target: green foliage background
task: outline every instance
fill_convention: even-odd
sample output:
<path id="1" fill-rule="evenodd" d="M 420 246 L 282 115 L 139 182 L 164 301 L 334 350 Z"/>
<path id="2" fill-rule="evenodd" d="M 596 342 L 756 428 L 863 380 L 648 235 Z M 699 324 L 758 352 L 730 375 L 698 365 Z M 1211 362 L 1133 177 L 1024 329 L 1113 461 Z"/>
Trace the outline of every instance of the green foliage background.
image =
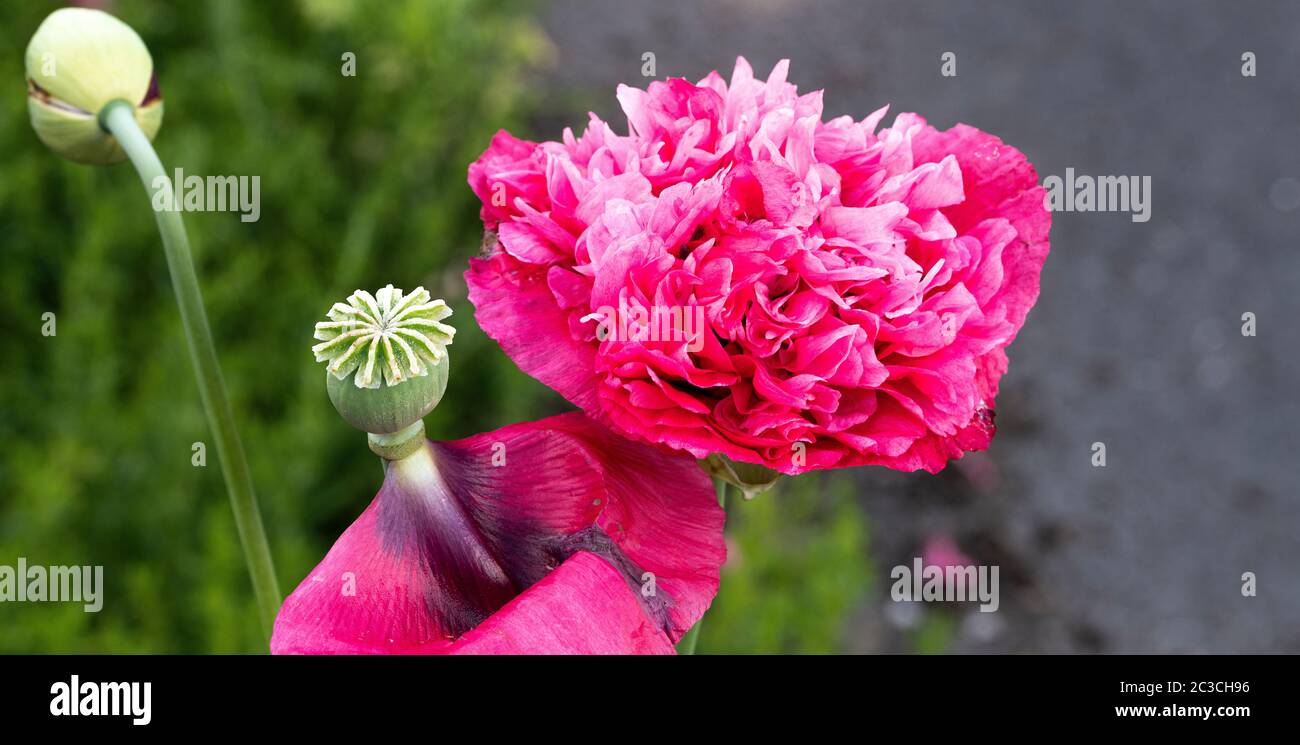
<path id="1" fill-rule="evenodd" d="M 254 476 L 283 591 L 291 590 L 372 497 L 380 470 L 360 434 L 338 419 L 325 397 L 321 370 L 308 353 L 312 325 L 331 303 L 357 287 L 424 285 L 452 302 L 457 330 L 448 395 L 426 422 L 433 437 L 454 438 L 567 409 L 567 403 L 519 371 L 474 324 L 460 272 L 478 246 L 477 206 L 464 173 L 498 127 L 542 137 L 528 128 L 536 71 L 547 61 L 549 44 L 520 1 L 436 0 L 163 3 L 125 0 L 112 9 L 143 36 L 154 57 L 167 110 L 156 145 L 165 164 L 192 174 L 259 175 L 262 218 L 243 224 L 236 213 L 186 214 L 213 331 Z M 22 53 L 31 34 L 57 2 L 22 2 L 0 7 L 0 163 L 0 564 L 104 565 L 104 610 L 90 615 L 75 604 L 0 603 L 0 652 L 260 652 L 266 650 L 213 447 L 206 468 L 191 466 L 192 443 L 210 442 L 148 200 L 128 163 L 97 169 L 63 161 L 40 145 L 27 120 Z M 787 483 L 784 492 L 732 507 L 729 530 L 734 556 L 700 645 L 703 651 L 830 651 L 838 648 L 845 616 L 867 588 L 866 531 L 847 476 Z M 340 75 L 343 53 L 356 53 L 357 77 Z M 42 313 L 57 316 L 57 336 L 41 336 Z"/>

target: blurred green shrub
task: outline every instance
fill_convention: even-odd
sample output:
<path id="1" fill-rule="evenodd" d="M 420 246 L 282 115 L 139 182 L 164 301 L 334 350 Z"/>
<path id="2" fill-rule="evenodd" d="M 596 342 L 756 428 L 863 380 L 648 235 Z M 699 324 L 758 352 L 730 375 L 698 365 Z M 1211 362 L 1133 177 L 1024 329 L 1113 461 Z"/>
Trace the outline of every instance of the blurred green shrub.
<path id="1" fill-rule="evenodd" d="M 247 224 L 234 212 L 186 215 L 219 353 L 249 456 L 284 592 L 291 590 L 374 494 L 381 472 L 363 437 L 340 420 L 326 401 L 322 371 L 309 354 L 312 325 L 330 305 L 356 287 L 424 285 L 453 304 L 458 328 L 448 397 L 427 422 L 435 437 L 457 437 L 561 408 L 558 398 L 520 372 L 474 325 L 459 274 L 480 243 L 476 201 L 465 183 L 465 169 L 498 127 L 516 127 L 530 95 L 526 72 L 542 61 L 550 47 L 516 1 L 438 0 L 164 3 L 143 0 L 111 3 L 111 10 L 139 31 L 154 56 L 167 112 L 156 145 L 166 165 L 192 174 L 261 176 L 261 218 Z M 27 122 L 22 53 L 31 34 L 57 2 L 22 2 L 0 7 L 0 79 L 8 92 L 0 101 L 0 362 L 0 563 L 104 565 L 104 610 L 89 615 L 73 604 L 0 603 L 0 651 L 253 652 L 265 650 L 212 443 L 207 468 L 191 466 L 191 446 L 209 438 L 149 202 L 129 164 L 96 169 L 65 162 L 42 147 Z M 57 336 L 40 335 L 44 312 L 57 314 Z M 341 75 L 345 52 L 356 54 L 356 77 Z"/>
<path id="2" fill-rule="evenodd" d="M 865 599 L 871 587 L 872 567 L 867 555 L 867 522 L 854 498 L 854 481 L 847 470 L 782 479 L 773 490 L 748 501 L 739 500 L 732 489 L 728 504 L 728 560 L 723 569 L 720 591 L 701 629 L 699 653 L 834 653 L 842 650 L 847 616 Z"/>

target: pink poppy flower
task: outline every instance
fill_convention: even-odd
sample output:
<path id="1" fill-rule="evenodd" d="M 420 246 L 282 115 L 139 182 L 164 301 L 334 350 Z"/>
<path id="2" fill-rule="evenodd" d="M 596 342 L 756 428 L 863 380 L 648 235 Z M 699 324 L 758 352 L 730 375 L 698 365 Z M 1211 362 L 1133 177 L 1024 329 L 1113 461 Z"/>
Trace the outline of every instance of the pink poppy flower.
<path id="1" fill-rule="evenodd" d="M 532 143 L 500 131 L 469 171 L 469 182 L 482 201 L 486 251 L 466 272 L 479 323 L 522 368 L 619 433 L 703 458 L 715 454 L 793 474 L 814 469 L 870 464 L 934 472 L 965 452 L 988 447 L 994 432 L 993 409 L 1006 354 L 1036 298 L 1051 224 L 1034 168 L 1019 151 L 968 125 L 939 132 L 915 114 L 902 114 L 881 130 L 884 108 L 857 122 L 846 116 L 823 122 L 821 92 L 799 95 L 782 61 L 763 82 L 741 57 L 729 82 L 714 72 L 694 85 L 684 80 L 655 81 L 645 91 L 620 85 L 617 95 L 630 124 L 625 136 L 593 116 L 581 137 L 566 129 L 560 142 Z"/>
<path id="2" fill-rule="evenodd" d="M 285 602 L 276 621 L 271 643 L 273 653 L 674 653 L 673 644 L 703 615 L 717 590 L 720 566 L 724 560 L 723 519 L 707 478 L 694 461 L 619 438 L 576 412 L 450 442 L 429 442 L 412 456 L 389 463 L 380 493 Z"/>

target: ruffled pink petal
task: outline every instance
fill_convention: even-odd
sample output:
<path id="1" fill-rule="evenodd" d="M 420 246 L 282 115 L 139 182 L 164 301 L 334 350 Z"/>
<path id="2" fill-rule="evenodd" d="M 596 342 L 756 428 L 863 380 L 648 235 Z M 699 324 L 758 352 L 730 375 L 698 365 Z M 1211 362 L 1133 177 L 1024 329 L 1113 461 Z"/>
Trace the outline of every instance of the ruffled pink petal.
<path id="1" fill-rule="evenodd" d="M 570 331 L 568 312 L 558 306 L 542 272 L 498 254 L 484 259 L 472 259 L 465 275 L 477 322 L 487 335 L 496 341 L 522 370 L 556 391 L 592 416 L 600 416 L 596 396 L 595 349 L 592 345 L 575 340 Z"/>
<path id="2" fill-rule="evenodd" d="M 966 233 L 987 218 L 1007 219 L 1016 230 L 1017 238 L 1015 245 L 1002 251 L 1001 262 L 1008 272 L 1003 293 L 1008 310 L 1008 320 L 1019 329 L 1039 293 L 1039 276 L 1049 250 L 1051 215 L 1044 205 L 1045 190 L 1037 184 L 1036 170 L 1022 152 L 1005 144 L 1000 138 L 960 123 L 943 133 L 927 126 L 913 141 L 913 152 L 919 162 L 933 162 L 951 154 L 957 158 L 965 184 L 966 200 L 944 212 L 959 233 Z"/>
<path id="3" fill-rule="evenodd" d="M 537 143 L 517 139 L 502 129 L 496 133 L 489 148 L 480 159 L 470 166 L 468 176 L 471 187 L 482 202 L 481 219 L 492 226 L 523 214 L 516 208 L 516 200 L 521 199 L 536 209 L 549 208 L 544 174 L 536 157 L 538 147 Z"/>

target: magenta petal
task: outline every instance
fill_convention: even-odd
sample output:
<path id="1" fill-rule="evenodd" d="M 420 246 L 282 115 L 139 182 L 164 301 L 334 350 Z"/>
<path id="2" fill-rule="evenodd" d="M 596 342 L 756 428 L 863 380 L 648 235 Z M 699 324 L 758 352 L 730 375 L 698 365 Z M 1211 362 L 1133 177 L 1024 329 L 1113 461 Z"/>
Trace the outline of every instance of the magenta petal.
<path id="1" fill-rule="evenodd" d="M 469 167 L 468 178 L 471 187 L 482 202 L 481 219 L 494 225 L 518 215 L 515 199 L 522 199 L 537 209 L 545 209 L 549 207 L 544 176 L 536 159 L 537 143 L 517 139 L 502 129 L 495 134 L 489 148 L 480 159 Z"/>
<path id="2" fill-rule="evenodd" d="M 581 551 L 516 598 L 499 612 L 451 646 L 450 651 L 456 654 L 674 654 L 674 649 L 664 631 L 651 622 L 622 576 L 609 564 L 592 554 Z"/>
<path id="3" fill-rule="evenodd" d="M 914 153 L 918 162 L 933 161 L 955 153 L 966 185 L 966 202 L 947 211 L 947 216 L 959 233 L 967 233 L 988 218 L 1001 217 L 1007 219 L 1016 230 L 1017 240 L 1002 251 L 1001 261 L 1007 274 L 1004 291 L 1009 320 L 1018 330 L 1039 294 L 1039 276 L 1049 250 L 1051 215 L 1044 205 L 1045 190 L 1038 185 L 1036 170 L 1024 155 L 995 136 L 966 125 L 960 124 L 941 132 L 928 127 L 913 141 Z"/>
<path id="4" fill-rule="evenodd" d="M 323 560 L 285 601 L 277 615 L 270 646 L 273 654 L 436 653 L 449 644 L 440 631 L 440 620 L 429 613 L 423 584 L 419 579 L 423 570 L 413 553 L 395 555 L 383 549 L 377 518 L 384 491 L 342 535 Z"/>
<path id="5" fill-rule="evenodd" d="M 574 435 L 600 454 L 606 477 L 605 484 L 612 501 L 600 515 L 598 523 L 636 565 L 653 574 L 659 592 L 673 598 L 669 611 L 672 621 L 674 642 L 703 616 L 719 586 L 719 570 L 727 555 L 722 537 L 726 514 L 716 503 L 711 480 L 692 459 L 656 447 L 633 442 L 612 433 L 584 416 L 568 415 L 547 419 L 552 425 Z"/>
<path id="6" fill-rule="evenodd" d="M 599 411 L 596 401 L 595 349 L 590 345 L 575 340 L 570 332 L 568 312 L 558 306 L 546 279 L 545 269 L 520 263 L 509 257 L 498 254 L 485 259 L 472 259 L 465 277 L 469 287 L 469 297 L 475 308 L 475 317 L 482 329 L 497 342 L 522 370 L 555 390 L 588 413 L 594 415 Z"/>
<path id="7" fill-rule="evenodd" d="M 639 641 L 631 648 L 600 647 L 600 651 L 647 651 L 671 644 L 703 614 L 717 589 L 719 568 L 725 556 L 722 535 L 723 516 L 703 472 L 688 458 L 625 441 L 576 412 L 447 443 L 434 443 L 400 464 L 390 464 L 380 494 L 285 602 L 277 619 L 271 645 L 275 653 L 438 653 L 475 628 L 524 628 L 528 623 L 502 617 L 515 612 L 590 618 L 588 634 L 558 629 L 539 631 L 538 639 L 613 638 L 629 629 L 625 600 L 630 598 L 638 610 L 637 628 L 655 629 L 661 642 Z M 595 578 L 591 570 L 557 572 L 581 555 L 602 563 L 608 569 Z M 578 647 L 544 646 L 522 651 L 548 652 L 586 651 Z M 564 611 L 557 606 L 564 597 L 579 605 Z M 610 589 L 609 576 L 622 585 L 622 596 Z M 539 599 L 531 589 L 549 587 Z"/>

